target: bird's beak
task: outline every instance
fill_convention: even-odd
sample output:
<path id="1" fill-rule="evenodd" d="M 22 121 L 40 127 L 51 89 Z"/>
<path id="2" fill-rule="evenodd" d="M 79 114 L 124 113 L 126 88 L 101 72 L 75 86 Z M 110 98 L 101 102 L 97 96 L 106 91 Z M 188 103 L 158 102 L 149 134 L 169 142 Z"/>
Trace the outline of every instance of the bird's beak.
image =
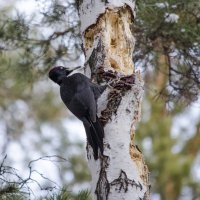
<path id="1" fill-rule="evenodd" d="M 70 70 L 66 68 L 65 70 L 65 74 L 68 75 L 74 71 L 75 70 Z"/>
<path id="2" fill-rule="evenodd" d="M 74 70 L 81 68 L 81 66 L 78 66 L 73 69 Z"/>
<path id="3" fill-rule="evenodd" d="M 77 66 L 77 67 L 70 69 L 72 68 L 68 69 L 70 68 L 66 68 L 67 71 L 71 71 L 71 72 L 77 69 L 81 68 L 81 66 Z"/>

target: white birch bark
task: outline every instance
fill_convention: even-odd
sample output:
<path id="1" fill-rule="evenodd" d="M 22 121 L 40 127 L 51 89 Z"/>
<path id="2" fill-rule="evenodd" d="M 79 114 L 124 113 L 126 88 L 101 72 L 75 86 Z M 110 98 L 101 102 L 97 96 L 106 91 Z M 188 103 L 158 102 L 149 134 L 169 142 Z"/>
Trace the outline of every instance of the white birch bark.
<path id="1" fill-rule="evenodd" d="M 85 64 L 86 68 L 86 73 L 91 76 L 92 80 L 101 84 L 107 82 L 111 82 L 111 86 L 106 89 L 98 101 L 98 115 L 104 125 L 105 136 L 104 141 L 104 149 L 103 156 L 99 156 L 99 159 L 95 161 L 93 157 L 93 152 L 90 146 L 87 144 L 87 153 L 88 163 L 92 177 L 92 190 L 93 200 L 128 200 L 149 199 L 149 194 L 148 169 L 144 162 L 142 154 L 139 150 L 134 141 L 135 129 L 136 124 L 140 118 L 140 108 L 143 91 L 143 82 L 139 72 L 135 72 L 132 57 L 135 40 L 130 28 L 135 16 L 135 0 L 79 0 L 79 12 L 81 23 L 81 29 L 83 41 L 83 49 L 85 54 L 86 60 Z"/>

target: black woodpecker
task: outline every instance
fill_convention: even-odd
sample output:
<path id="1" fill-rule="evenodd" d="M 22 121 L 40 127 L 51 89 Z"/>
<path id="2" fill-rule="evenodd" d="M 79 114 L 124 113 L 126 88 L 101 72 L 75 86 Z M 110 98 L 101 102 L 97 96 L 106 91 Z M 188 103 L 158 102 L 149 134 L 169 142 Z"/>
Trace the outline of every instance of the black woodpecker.
<path id="1" fill-rule="evenodd" d="M 101 86 L 91 82 L 91 80 L 84 75 L 80 73 L 75 73 L 70 75 L 73 70 L 70 70 L 62 66 L 58 66 L 51 69 L 49 73 L 49 78 L 60 86 L 60 92 L 61 98 L 64 103 L 67 107 L 76 117 L 82 121 L 85 128 L 86 133 L 88 142 L 91 147 L 92 147 L 94 155 L 94 159 L 97 160 L 98 158 L 98 148 L 100 151 L 103 155 L 103 146 L 104 130 L 97 115 L 97 100 L 104 90 L 105 90 L 106 86 Z"/>

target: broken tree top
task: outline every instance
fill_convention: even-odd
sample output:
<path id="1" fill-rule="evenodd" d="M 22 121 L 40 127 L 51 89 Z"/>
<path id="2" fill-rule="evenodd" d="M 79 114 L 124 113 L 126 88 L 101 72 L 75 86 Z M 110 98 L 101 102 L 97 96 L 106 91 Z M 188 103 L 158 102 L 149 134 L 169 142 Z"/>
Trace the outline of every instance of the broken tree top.
<path id="1" fill-rule="evenodd" d="M 79 13 L 81 21 L 81 32 L 83 33 L 87 28 L 96 23 L 96 22 L 98 18 L 101 14 L 105 13 L 106 9 L 122 8 L 123 7 L 128 6 L 132 12 L 132 15 L 135 16 L 135 0 L 80 0 Z"/>

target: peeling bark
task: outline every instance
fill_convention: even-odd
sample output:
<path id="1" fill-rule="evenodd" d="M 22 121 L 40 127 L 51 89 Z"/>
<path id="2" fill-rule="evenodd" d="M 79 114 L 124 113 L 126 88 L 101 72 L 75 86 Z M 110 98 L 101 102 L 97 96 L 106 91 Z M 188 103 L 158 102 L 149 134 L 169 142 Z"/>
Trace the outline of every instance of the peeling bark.
<path id="1" fill-rule="evenodd" d="M 99 155 L 99 159 L 95 161 L 92 152 L 91 147 L 87 144 L 87 153 L 88 163 L 92 177 L 92 189 L 93 199 L 102 200 L 114 200 L 123 199 L 127 200 L 142 199 L 149 199 L 149 190 L 148 169 L 144 162 L 143 155 L 135 143 L 135 127 L 140 118 L 140 109 L 143 92 L 143 82 L 139 72 L 135 72 L 132 59 L 135 41 L 130 27 L 135 15 L 134 11 L 135 5 L 135 1 L 121 0 L 104 1 L 98 0 L 82 0 L 79 6 L 79 13 L 81 20 L 81 27 L 84 51 L 86 59 L 85 65 L 86 69 L 85 73 L 95 82 L 102 84 L 110 84 L 98 100 L 98 115 L 104 127 L 105 134 L 104 143 L 104 150 L 103 155 Z"/>

